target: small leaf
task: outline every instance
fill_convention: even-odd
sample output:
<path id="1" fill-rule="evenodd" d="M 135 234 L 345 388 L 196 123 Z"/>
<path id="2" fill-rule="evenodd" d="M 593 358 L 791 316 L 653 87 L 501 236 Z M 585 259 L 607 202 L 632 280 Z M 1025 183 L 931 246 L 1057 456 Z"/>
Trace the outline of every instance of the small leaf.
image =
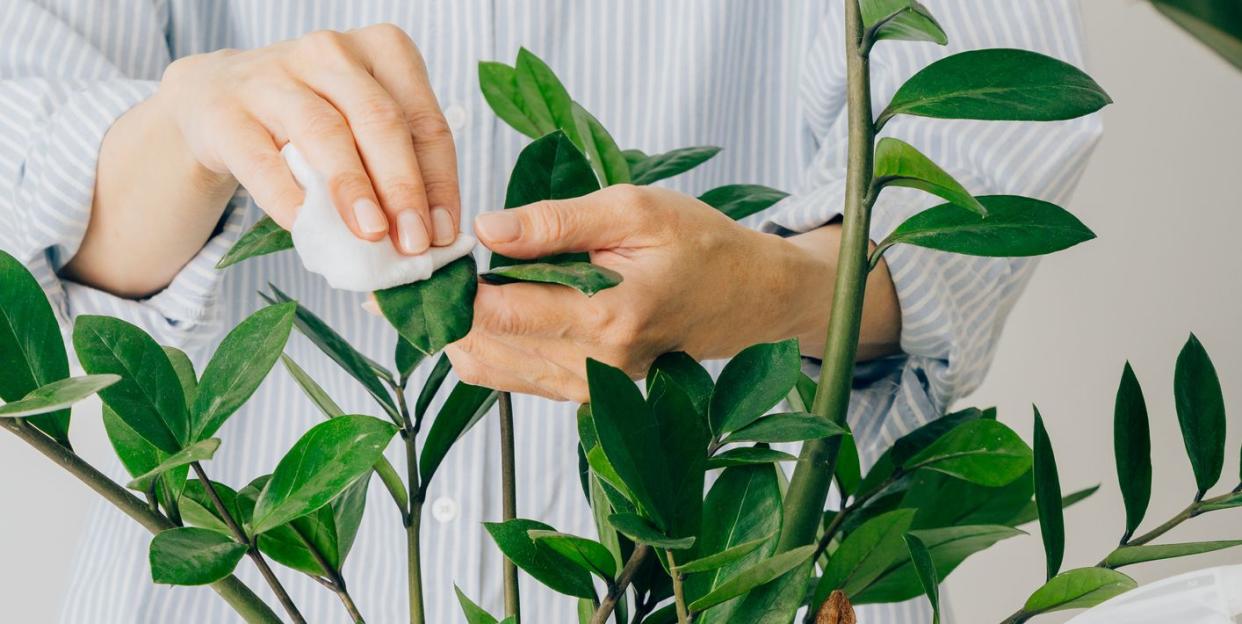
<path id="1" fill-rule="evenodd" d="M 934 563 L 937 578 L 944 580 L 969 556 L 987 549 L 1000 541 L 1025 534 L 1021 531 L 1007 526 L 991 525 L 964 525 L 911 531 L 927 548 Z M 910 558 L 898 559 L 852 600 L 857 604 L 901 602 L 916 597 L 925 592 L 922 581 Z"/>
<path id="2" fill-rule="evenodd" d="M 1152 0 L 1153 6 L 1175 23 L 1237 68 L 1242 70 L 1242 6 L 1230 0 Z"/>
<path id="3" fill-rule="evenodd" d="M 203 585 L 212 583 L 230 575 L 246 552 L 246 546 L 232 540 L 223 534 L 207 529 L 185 527 L 166 530 L 156 535 L 150 543 L 149 556 L 153 582 L 160 584 L 183 585 Z"/>
<path id="4" fill-rule="evenodd" d="M 1140 563 L 1201 554 L 1234 547 L 1242 545 L 1242 540 L 1223 540 L 1186 543 L 1151 545 L 1123 546 L 1116 549 L 1105 558 L 1104 565 L 1110 568 L 1115 568 Z"/>
<path id="5" fill-rule="evenodd" d="M 599 121 L 575 101 L 572 105 L 573 116 L 583 141 L 582 146 L 600 181 L 601 186 L 605 186 L 630 182 L 631 176 L 629 166 L 613 138 Z"/>
<path id="6" fill-rule="evenodd" d="M 1234 493 L 1222 500 L 1211 503 L 1203 504 L 1200 508 L 1200 512 L 1204 512 L 1228 509 L 1230 509 L 1242 506 L 1242 491 Z"/>
<path id="7" fill-rule="evenodd" d="M 556 284 L 570 287 L 589 297 L 603 290 L 619 285 L 622 281 L 622 275 L 613 270 L 586 262 L 567 262 L 558 264 L 544 263 L 531 263 L 498 267 L 480 276 L 484 281 L 493 284 L 503 284 L 525 282 Z"/>
<path id="8" fill-rule="evenodd" d="M 398 336 L 396 346 L 394 350 L 394 361 L 399 378 L 401 387 L 404 387 L 406 383 L 417 367 L 424 359 L 427 356 L 416 349 L 405 339 Z"/>
<path id="9" fill-rule="evenodd" d="M 178 502 L 183 521 L 194 526 L 215 531 L 231 537 L 231 531 L 224 519 L 216 508 L 202 481 L 195 479 L 186 482 Z M 238 493 L 223 484 L 213 481 L 212 486 L 226 509 L 235 521 L 241 522 L 244 517 L 238 505 Z"/>
<path id="10" fill-rule="evenodd" d="M 1187 453 L 1190 459 L 1198 489 L 1197 498 L 1201 498 L 1219 479 L 1223 467 L 1225 448 L 1226 419 L 1222 391 L 1216 371 L 1209 356 L 1197 337 L 1192 334 L 1179 354 L 1175 369 L 1174 392 L 1176 409 Z"/>
<path id="11" fill-rule="evenodd" d="M 325 505 L 361 477 L 368 474 L 397 430 L 393 425 L 369 416 L 341 416 L 319 424 L 307 431 L 280 461 L 256 502 L 251 528 L 253 533 L 259 534 L 314 511 Z"/>
<path id="12" fill-rule="evenodd" d="M 518 86 L 516 70 L 512 67 L 499 62 L 480 62 L 478 68 L 480 87 L 485 99 L 498 117 L 519 132 L 532 138 L 542 136 L 537 123 L 527 114 L 525 101 Z"/>
<path id="13" fill-rule="evenodd" d="M 860 4 L 864 26 L 873 41 L 889 39 L 911 41 L 932 42 L 942 45 L 947 44 L 947 37 L 942 28 L 925 6 L 914 0 L 863 0 Z"/>
<path id="14" fill-rule="evenodd" d="M 894 230 L 878 247 L 872 258 L 878 258 L 883 251 L 896 244 L 906 244 L 959 254 L 990 257 L 1020 257 L 1050 254 L 1095 238 L 1094 233 L 1067 211 L 1050 203 L 1020 196 L 992 195 L 976 198 L 987 208 L 988 216 L 984 217 L 954 204 L 941 204 L 912 216 Z"/>
<path id="15" fill-rule="evenodd" d="M 987 216 L 987 209 L 956 180 L 930 159 L 908 143 L 891 137 L 884 137 L 877 143 L 875 150 L 875 182 L 881 186 L 900 186 L 918 189 L 937 196 L 959 207 L 964 208 L 981 216 Z"/>
<path id="16" fill-rule="evenodd" d="M 216 269 L 223 269 L 247 259 L 294 248 L 291 234 L 285 230 L 269 217 L 265 216 L 255 223 L 252 228 L 243 234 L 238 240 L 216 264 Z"/>
<path id="17" fill-rule="evenodd" d="M 658 375 L 663 375 L 683 390 L 700 414 L 706 415 L 710 398 L 714 388 L 714 381 L 705 368 L 685 352 L 671 352 L 659 356 L 650 367 L 646 379 L 648 392 L 650 392 L 652 384 Z"/>
<path id="18" fill-rule="evenodd" d="M 595 593 L 590 573 L 547 545 L 531 539 L 529 532 L 533 530 L 555 531 L 552 527 L 541 522 L 525 519 L 515 519 L 500 523 L 485 522 L 484 526 L 505 556 L 517 566 L 548 587 L 560 593 L 581 598 L 595 598 Z"/>
<path id="19" fill-rule="evenodd" d="M 1106 568 L 1080 568 L 1064 572 L 1050 580 L 1028 598 L 1023 610 L 1034 615 L 1062 610 L 1092 607 L 1136 587 L 1135 581 L 1124 574 Z"/>
<path id="20" fill-rule="evenodd" d="M 132 476 L 137 476 L 151 470 L 169 455 L 163 452 L 139 435 L 110 408 L 104 404 L 102 411 L 102 418 L 105 431 L 113 448 L 125 469 Z"/>
<path id="21" fill-rule="evenodd" d="M 7 401 L 18 401 L 38 388 L 69 377 L 68 360 L 59 325 L 46 296 L 37 281 L 21 262 L 0 249 L 0 399 Z M 30 423 L 64 446 L 69 444 L 68 434 L 70 417 L 69 409 L 40 415 L 31 419 Z"/>
<path id="22" fill-rule="evenodd" d="M 636 185 L 646 185 L 681 174 L 697 167 L 714 157 L 720 152 L 721 148 L 712 146 L 682 148 L 659 154 L 648 156 L 644 155 L 631 163 L 631 182 Z"/>
<path id="23" fill-rule="evenodd" d="M 755 421 L 780 402 L 795 385 L 800 375 L 801 358 L 796 340 L 787 340 L 778 343 L 760 344 L 749 347 L 737 354 L 724 368 L 719 376 L 710 404 L 710 423 L 712 431 L 718 435 L 737 430 Z"/>
<path id="24" fill-rule="evenodd" d="M 196 462 L 208 460 L 212 458 L 222 442 L 217 438 L 208 438 L 190 445 L 165 459 L 156 467 L 132 480 L 126 487 L 141 492 L 145 492 L 149 490 L 157 477 L 170 470 Z"/>
<path id="25" fill-rule="evenodd" d="M 251 397 L 282 353 L 292 328 L 297 306 L 293 303 L 284 303 L 261 309 L 237 325 L 223 340 L 202 374 L 191 414 L 191 420 L 194 440 L 215 434 L 226 420 Z"/>
<path id="26" fill-rule="evenodd" d="M 525 48 L 520 48 L 515 63 L 517 86 L 524 99 L 528 116 L 535 121 L 541 135 L 560 129 L 581 149 L 583 144 L 572 113 L 572 100 L 561 82 L 545 62 Z"/>
<path id="27" fill-rule="evenodd" d="M 440 351 L 443 347 L 464 337 L 470 330 L 473 320 L 474 300 L 477 289 L 476 263 L 472 256 L 467 255 L 444 266 L 426 280 L 374 292 L 376 299 L 384 315 L 405 340 L 421 352 L 430 355 Z"/>
<path id="28" fill-rule="evenodd" d="M 1067 120 L 1096 112 L 1112 101 L 1097 83 L 1081 70 L 1063 61 L 1027 50 L 1011 49 L 984 49 L 958 53 L 936 61 L 915 74 L 900 87 L 877 120 L 878 127 L 897 114 L 954 119 L 1033 121 Z"/>
<path id="29" fill-rule="evenodd" d="M 716 553 L 675 566 L 675 571 L 685 574 L 712 571 L 733 563 L 747 556 L 761 547 L 770 543 L 776 534 L 774 533 L 750 541 L 741 543 Z"/>
<path id="30" fill-rule="evenodd" d="M 1005 525 L 1016 526 L 1038 519 L 1038 511 L 1034 502 L 1032 501 L 1011 518 L 1005 521 Z M 1098 484 L 1093 486 L 1072 492 L 1063 497 L 1061 505 L 1063 510 L 1093 495 L 1098 491 L 1100 486 Z"/>
<path id="31" fill-rule="evenodd" d="M 924 543 L 915 534 L 906 534 L 904 537 L 909 551 L 911 560 L 925 593 L 928 598 L 933 610 L 933 624 L 940 624 L 939 579 L 933 558 Z"/>
<path id="32" fill-rule="evenodd" d="M 120 381 L 120 376 L 109 374 L 65 378 L 35 389 L 19 400 L 0 405 L 0 417 L 27 417 L 54 412 L 71 406 Z"/>
<path id="33" fill-rule="evenodd" d="M 1025 474 L 1032 466 L 1032 452 L 1015 432 L 994 420 L 985 419 L 964 422 L 907 461 L 903 468 L 908 471 L 924 468 L 944 473 L 954 477 L 989 487 L 997 487 L 1005 485 Z"/>
<path id="34" fill-rule="evenodd" d="M 806 563 L 814 553 L 817 546 L 813 544 L 774 555 L 751 566 L 726 580 L 708 594 L 696 600 L 688 606 L 691 611 L 698 612 L 742 595 L 781 576 L 797 567 Z"/>
<path id="35" fill-rule="evenodd" d="M 445 354 L 441 354 L 434 365 L 418 394 L 415 404 L 414 412 L 416 419 L 420 420 L 425 416 L 426 412 L 435 396 L 441 388 L 451 369 L 451 362 Z"/>
<path id="36" fill-rule="evenodd" d="M 699 196 L 698 200 L 715 208 L 736 221 L 765 210 L 788 196 L 788 193 L 764 186 L 753 184 L 734 184 L 718 187 L 710 190 Z"/>
<path id="37" fill-rule="evenodd" d="M 307 515 L 271 529 L 255 537 L 259 549 L 273 560 L 292 569 L 316 576 L 322 576 L 328 573 L 308 547 L 308 543 L 314 546 L 331 566 L 339 563 L 335 533 L 334 519 L 331 507 L 325 506 Z M 243 522 L 251 521 L 254 508 L 262 490 L 270 480 L 270 474 L 256 478 L 236 494 L 236 505 Z"/>
<path id="38" fill-rule="evenodd" d="M 188 410 L 192 408 L 197 392 L 198 380 L 193 363 L 185 352 L 175 347 L 161 346 L 168 358 L 181 384 Z"/>
<path id="39" fill-rule="evenodd" d="M 902 536 L 909 530 L 917 510 L 909 509 L 900 509 L 871 518 L 848 535 L 830 558 L 815 592 L 815 604 L 819 604 L 834 590 L 840 590 L 852 599 L 876 580 L 890 567 L 907 558 L 907 549 Z"/>
<path id="40" fill-rule="evenodd" d="M 1045 551 L 1047 579 L 1055 577 L 1059 571 L 1064 557 L 1065 541 L 1065 531 L 1061 490 L 1054 452 L 1039 410 L 1035 407 L 1035 417 L 1033 453 L 1033 472 L 1035 487 L 1035 498 L 1039 516 L 1041 533 Z"/>
<path id="41" fill-rule="evenodd" d="M 344 411 L 326 392 L 320 385 L 316 382 L 293 360 L 286 355 L 282 353 L 281 360 L 290 375 L 326 418 L 333 418 L 344 415 Z"/>
<path id="42" fill-rule="evenodd" d="M 756 447 L 739 447 L 720 452 L 708 459 L 707 469 L 715 469 L 733 466 L 757 465 L 781 462 L 797 461 L 797 457 L 788 453 L 764 447 L 754 446 Z"/>
<path id="43" fill-rule="evenodd" d="M 669 536 L 639 515 L 631 513 L 617 513 L 609 516 L 608 520 L 612 527 L 635 542 L 647 544 L 658 549 L 683 550 L 692 547 L 695 541 L 695 537 L 674 538 Z"/>
<path id="44" fill-rule="evenodd" d="M 1120 487 L 1126 510 L 1126 524 L 1122 543 L 1126 542 L 1142 522 L 1150 502 L 1152 480 L 1151 445 L 1147 408 L 1140 384 L 1131 366 L 1127 361 L 1116 396 L 1113 426 L 1115 458 Z"/>
<path id="45" fill-rule="evenodd" d="M 496 618 L 491 615 L 471 600 L 462 592 L 460 588 L 454 585 L 454 589 L 468 624 L 497 624 Z"/>
<path id="46" fill-rule="evenodd" d="M 468 431 L 488 412 L 498 399 L 499 393 L 490 389 L 458 382 L 454 387 L 431 426 L 423 445 L 422 453 L 419 459 L 419 471 L 422 482 L 422 490 L 427 492 L 428 484 L 452 445 Z"/>
<path id="47" fill-rule="evenodd" d="M 617 574 L 617 561 L 603 544 L 593 540 L 554 531 L 535 529 L 528 531 L 528 536 L 538 544 L 545 545 L 580 567 L 598 576 L 606 582 L 611 582 Z"/>
<path id="48" fill-rule="evenodd" d="M 839 425 L 826 420 L 814 414 L 803 412 L 773 414 L 764 416 L 748 425 L 736 430 L 725 438 L 724 443 L 748 441 L 770 443 L 793 442 L 848 435 L 848 431 Z"/>

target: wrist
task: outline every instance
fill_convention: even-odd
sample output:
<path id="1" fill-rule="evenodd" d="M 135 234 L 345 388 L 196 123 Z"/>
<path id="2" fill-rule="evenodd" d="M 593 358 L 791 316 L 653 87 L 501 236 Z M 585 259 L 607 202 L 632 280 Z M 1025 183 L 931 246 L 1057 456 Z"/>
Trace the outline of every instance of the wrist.
<path id="1" fill-rule="evenodd" d="M 798 338 L 802 355 L 817 358 L 822 355 L 836 277 L 836 252 L 839 246 L 839 227 L 828 226 L 807 233 L 786 238 L 775 237 L 786 249 L 779 283 L 782 319 L 773 325 L 783 332 L 779 339 Z"/>

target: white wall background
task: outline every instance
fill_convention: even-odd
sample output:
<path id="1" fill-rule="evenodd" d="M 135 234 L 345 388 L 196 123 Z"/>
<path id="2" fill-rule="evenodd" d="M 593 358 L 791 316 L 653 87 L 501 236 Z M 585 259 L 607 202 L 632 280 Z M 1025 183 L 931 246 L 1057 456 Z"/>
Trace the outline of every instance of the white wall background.
<path id="1" fill-rule="evenodd" d="M 1057 450 L 1065 491 L 1102 482 L 1102 493 L 1068 511 L 1066 567 L 1094 564 L 1118 538 L 1123 519 L 1111 454 L 1112 401 L 1123 362 L 1129 358 L 1143 382 L 1152 419 L 1155 482 L 1148 527 L 1174 514 L 1188 502 L 1194 486 L 1174 416 L 1171 385 L 1173 361 L 1188 332 L 1196 331 L 1214 357 L 1231 411 L 1231 437 L 1224 481 L 1235 484 L 1242 431 L 1242 333 L 1235 327 L 1242 316 L 1241 259 L 1234 249 L 1242 224 L 1242 203 L 1236 185 L 1242 181 L 1242 75 L 1210 55 L 1142 3 L 1129 0 L 1092 0 L 1084 3 L 1092 73 L 1118 102 L 1105 112 L 1105 135 L 1071 208 L 1099 234 L 1100 239 L 1045 261 L 1012 317 L 988 382 L 968 403 L 999 406 L 1003 420 L 1029 435 L 1032 401 L 1040 406 Z M 54 621 L 59 596 L 66 588 L 72 552 L 91 499 L 89 491 L 10 436 L 0 437 L 0 621 L 40 623 Z M 1038 538 L 1013 539 L 969 561 L 948 581 L 948 593 L 962 623 L 996 622 L 1015 609 L 1042 580 L 1043 560 Z M 1204 517 L 1168 536 L 1175 540 L 1239 538 L 1242 510 Z M 1198 566 L 1242 561 L 1242 549 L 1180 562 L 1150 564 L 1132 571 L 1142 583 Z M 83 455 L 101 462 L 110 452 L 97 417 L 75 419 L 75 441 Z"/>

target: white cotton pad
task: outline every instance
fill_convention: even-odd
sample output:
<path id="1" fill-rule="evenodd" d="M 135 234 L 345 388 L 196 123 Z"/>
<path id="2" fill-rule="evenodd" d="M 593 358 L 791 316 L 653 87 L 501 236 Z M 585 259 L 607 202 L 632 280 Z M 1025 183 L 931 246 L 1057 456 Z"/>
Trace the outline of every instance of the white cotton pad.
<path id="1" fill-rule="evenodd" d="M 388 237 L 372 242 L 358 238 L 350 230 L 331 201 L 326 185 L 318 173 L 311 168 L 297 149 L 288 143 L 281 151 L 296 180 L 305 191 L 305 198 L 291 230 L 292 239 L 297 253 L 307 269 L 324 277 L 333 288 L 361 292 L 374 291 L 427 279 L 437 269 L 470 253 L 475 245 L 476 240 L 462 232 L 450 246 L 430 248 L 419 256 L 407 256 L 398 252 Z"/>

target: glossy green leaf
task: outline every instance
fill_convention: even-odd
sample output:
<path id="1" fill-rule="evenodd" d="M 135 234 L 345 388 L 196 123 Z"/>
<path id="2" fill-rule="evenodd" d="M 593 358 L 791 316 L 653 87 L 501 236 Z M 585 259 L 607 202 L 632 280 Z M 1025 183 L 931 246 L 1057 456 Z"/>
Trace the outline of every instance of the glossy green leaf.
<path id="1" fill-rule="evenodd" d="M 697 534 L 700 527 L 708 447 L 710 436 L 704 416 L 697 410 L 685 391 L 662 374 L 657 373 L 647 397 L 647 403 L 655 421 L 659 426 L 658 442 L 667 459 L 668 472 L 665 477 L 672 494 L 673 505 L 666 516 L 670 522 L 666 527 L 671 536 L 683 537 Z"/>
<path id="2" fill-rule="evenodd" d="M 683 550 L 692 547 L 696 539 L 693 535 L 689 537 L 675 538 L 670 536 L 641 516 L 633 513 L 616 513 L 609 516 L 608 520 L 611 526 L 619 532 L 637 543 L 644 543 L 658 549 Z"/>
<path id="3" fill-rule="evenodd" d="M 714 380 L 704 367 L 684 352 L 671 352 L 659 356 L 652 364 L 645 379 L 649 393 L 656 377 L 662 375 L 682 389 L 694 405 L 699 414 L 707 415 L 710 398 L 714 388 Z"/>
<path id="4" fill-rule="evenodd" d="M 125 469 L 132 476 L 138 476 L 154 468 L 168 455 L 140 436 L 111 409 L 105 405 L 102 410 L 102 419 L 106 433 L 113 448 Z"/>
<path id="5" fill-rule="evenodd" d="M 869 586 L 889 568 L 909 558 L 903 536 L 909 529 L 915 517 L 915 509 L 900 509 L 874 517 L 864 523 L 846 537 L 830 558 L 815 592 L 815 604 L 822 603 L 833 590 L 840 590 L 852 599 Z"/>
<path id="6" fill-rule="evenodd" d="M 742 428 L 758 419 L 782 400 L 795 385 L 800 375 L 801 359 L 796 339 L 781 342 L 754 345 L 741 351 L 726 365 L 719 376 L 710 402 L 709 417 L 712 431 L 718 436 Z"/>
<path id="7" fill-rule="evenodd" d="M 187 481 L 179 498 L 178 504 L 184 522 L 195 527 L 213 530 L 231 537 L 231 532 L 207 491 L 203 482 L 197 479 Z M 213 481 L 212 486 L 225 508 L 235 521 L 240 522 L 245 518 L 238 505 L 238 493 L 223 484 Z"/>
<path id="8" fill-rule="evenodd" d="M 1065 543 L 1065 531 L 1061 490 L 1054 452 L 1040 412 L 1035 408 L 1033 455 L 1033 471 L 1035 487 L 1035 497 L 1045 554 L 1047 579 L 1053 578 L 1059 571 L 1064 557 Z"/>
<path id="9" fill-rule="evenodd" d="M 1222 540 L 1185 543 L 1129 546 L 1122 546 L 1116 549 L 1105 558 L 1104 563 L 1106 567 L 1114 568 L 1147 562 L 1201 554 L 1236 547 L 1242 545 L 1242 540 Z"/>
<path id="10" fill-rule="evenodd" d="M 788 193 L 761 185 L 753 184 L 732 184 L 711 189 L 698 197 L 699 200 L 715 208 L 734 220 L 739 220 L 765 210 L 788 196 Z"/>
<path id="11" fill-rule="evenodd" d="M 74 329 L 73 340 L 78 358 L 86 372 L 93 374 L 114 374 L 121 377 L 121 381 L 101 391 L 99 396 L 115 413 L 139 435 L 164 452 L 175 453 L 188 443 L 190 436 L 189 418 L 181 385 L 176 373 L 164 351 L 149 335 L 130 323 L 110 317 L 84 315 L 77 318 Z"/>
<path id="12" fill-rule="evenodd" d="M 538 544 L 545 545 L 580 567 L 598 576 L 606 582 L 612 581 L 617 573 L 617 561 L 604 545 L 594 540 L 549 530 L 535 529 L 528 532 L 529 537 Z"/>
<path id="13" fill-rule="evenodd" d="M 514 68 L 503 63 L 493 62 L 479 62 L 478 69 L 480 87 L 486 101 L 499 118 L 519 132 L 532 138 L 536 138 L 542 135 L 537 121 L 533 119 L 526 110 L 527 106 L 517 82 L 517 74 Z"/>
<path id="14" fill-rule="evenodd" d="M 904 538 L 906 542 L 913 568 L 917 573 L 921 585 L 933 609 L 933 624 L 939 624 L 940 620 L 939 579 L 933 558 L 927 547 L 919 537 L 913 534 L 906 534 Z"/>
<path id="15" fill-rule="evenodd" d="M 245 546 L 218 532 L 202 528 L 184 527 L 166 530 L 156 535 L 150 543 L 149 556 L 153 582 L 159 584 L 182 585 L 207 585 L 230 575 L 247 551 Z"/>
<path id="16" fill-rule="evenodd" d="M 579 104 L 575 102 L 572 106 L 573 115 L 583 142 L 582 146 L 602 186 L 631 182 L 631 174 L 628 163 L 611 135 L 597 119 Z"/>
<path id="17" fill-rule="evenodd" d="M 207 438 L 188 446 L 160 462 L 156 467 L 143 474 L 136 477 L 127 484 L 128 488 L 141 492 L 145 492 L 149 490 L 157 477 L 166 472 L 175 468 L 188 465 L 194 462 L 210 460 L 221 445 L 220 438 Z"/>
<path id="18" fill-rule="evenodd" d="M 555 531 L 552 527 L 541 522 L 520 518 L 501 523 L 485 522 L 484 526 L 505 556 L 517 566 L 548 587 L 560 593 L 581 598 L 594 598 L 595 594 L 590 572 L 585 568 L 579 566 L 556 550 L 531 538 L 529 532 L 533 530 Z"/>
<path id="19" fill-rule="evenodd" d="M 771 534 L 730 547 L 722 551 L 675 566 L 675 571 L 685 574 L 714 571 L 740 560 L 757 550 L 766 545 L 770 545 L 775 534 Z"/>
<path id="20" fill-rule="evenodd" d="M 453 388 L 432 424 L 423 445 L 422 453 L 419 459 L 419 469 L 423 491 L 427 490 L 428 484 L 452 445 L 468 431 L 488 412 L 498 399 L 499 393 L 490 389 L 458 382 Z"/>
<path id="21" fill-rule="evenodd" d="M 1219 510 L 1230 509 L 1242 506 L 1242 491 L 1234 493 L 1223 500 L 1211 503 L 1203 504 L 1200 508 L 1201 512 L 1215 511 Z"/>
<path id="22" fill-rule="evenodd" d="M 1002 486 L 1020 477 L 1030 469 L 1032 464 L 1032 452 L 1018 435 L 1006 426 L 989 418 L 962 423 L 910 459 L 903 466 L 907 472 L 922 468 L 938 471 L 960 479 L 991 487 Z"/>
<path id="23" fill-rule="evenodd" d="M 720 152 L 721 148 L 713 146 L 701 146 L 676 149 L 667 152 L 648 156 L 640 153 L 641 157 L 631 162 L 631 183 L 638 185 L 646 185 L 684 173 L 697 167 L 714 157 Z"/>
<path id="24" fill-rule="evenodd" d="M 1233 0 L 1152 0 L 1153 6 L 1175 23 L 1237 68 L 1242 70 L 1242 5 Z"/>
<path id="25" fill-rule="evenodd" d="M 1032 501 L 1026 505 L 1016 514 L 1004 522 L 1006 524 L 1010 526 L 1017 526 L 1038 519 L 1038 511 L 1034 501 Z M 1098 484 L 1093 486 L 1072 492 L 1064 496 L 1061 503 L 1063 510 L 1086 499 L 1093 495 L 1098 491 L 1100 486 Z"/>
<path id="26" fill-rule="evenodd" d="M 1199 498 L 1219 480 L 1223 467 L 1226 438 L 1226 419 L 1222 391 L 1216 371 L 1209 356 L 1197 337 L 1192 334 L 1179 354 L 1176 363 L 1174 385 L 1175 404 L 1184 442 L 1195 476 Z"/>
<path id="27" fill-rule="evenodd" d="M 1079 568 L 1064 572 L 1050 580 L 1029 597 L 1023 608 L 1027 612 L 1037 614 L 1070 609 L 1086 608 L 1094 606 L 1136 587 L 1136 582 L 1128 576 L 1110 569 L 1100 568 Z"/>
<path id="28" fill-rule="evenodd" d="M 1090 114 L 1111 103 L 1111 99 L 1095 81 L 1079 69 L 1063 61 L 1027 50 L 998 48 L 961 52 L 933 62 L 906 81 L 895 93 L 889 105 L 878 117 L 877 125 L 881 126 L 891 117 L 900 114 L 953 119 L 1036 121 L 1066 120 Z"/>
<path id="29" fill-rule="evenodd" d="M 369 473 L 396 431 L 394 426 L 381 420 L 365 416 L 341 416 L 319 424 L 307 431 L 280 461 L 256 503 L 251 526 L 253 533 L 258 534 L 319 509 L 342 492 L 359 478 Z"/>
<path id="30" fill-rule="evenodd" d="M 444 266 L 426 280 L 374 292 L 381 311 L 402 337 L 418 350 L 429 355 L 439 352 L 445 346 L 462 338 L 469 332 L 473 321 L 474 300 L 477 289 L 476 263 L 472 255 L 467 255 Z"/>
<path id="31" fill-rule="evenodd" d="M 265 307 L 244 320 L 226 335 L 202 374 L 191 413 L 193 439 L 200 439 L 213 435 L 253 394 L 282 353 L 293 325 L 297 304 L 291 302 Z"/>
<path id="32" fill-rule="evenodd" d="M 464 615 L 468 624 L 497 624 L 496 618 L 491 615 L 471 600 L 462 592 L 460 588 L 454 585 L 455 592 Z"/>
<path id="33" fill-rule="evenodd" d="M 326 418 L 333 418 L 344 415 L 344 411 L 326 392 L 319 384 L 315 381 L 293 360 L 285 354 L 281 354 L 281 361 L 290 375 L 307 396 Z"/>
<path id="34" fill-rule="evenodd" d="M 941 204 L 910 217 L 881 242 L 872 257 L 876 258 L 894 244 L 906 244 L 960 254 L 990 257 L 1020 257 L 1050 254 L 1095 238 L 1095 234 L 1073 215 L 1058 206 L 1035 199 L 1017 196 L 993 195 L 976 198 L 989 210 L 986 218 L 955 204 Z"/>
<path id="35" fill-rule="evenodd" d="M 223 269 L 247 259 L 294 248 L 293 241 L 290 233 L 285 230 L 269 217 L 265 216 L 258 221 L 247 231 L 238 240 L 216 264 L 216 269 Z"/>
<path id="36" fill-rule="evenodd" d="M 120 381 L 120 376 L 109 374 L 66 378 L 35 389 L 19 400 L 0 405 L 0 417 L 29 417 L 59 411 L 87 398 Z"/>
<path id="37" fill-rule="evenodd" d="M 1117 472 L 1126 512 L 1126 525 L 1122 542 L 1127 541 L 1143 520 L 1150 500 L 1152 483 L 1151 444 L 1147 409 L 1141 386 L 1128 361 L 1124 368 L 1116 396 L 1113 426 L 1114 448 Z"/>
<path id="38" fill-rule="evenodd" d="M 572 101 L 566 89 L 548 65 L 540 58 L 525 48 L 520 48 L 515 65 L 517 86 L 526 104 L 526 110 L 531 119 L 535 121 L 541 135 L 560 129 L 581 149 L 582 143 L 572 111 Z"/>
<path id="39" fill-rule="evenodd" d="M 808 562 L 817 547 L 813 544 L 774 555 L 751 565 L 724 581 L 709 593 L 691 603 L 688 608 L 694 612 L 699 612 L 742 595 L 783 575 L 793 569 Z"/>
<path id="40" fill-rule="evenodd" d="M 557 264 L 549 263 L 529 263 L 498 267 L 480 276 L 486 282 L 499 285 L 512 283 L 529 282 L 564 285 L 572 288 L 589 297 L 603 290 L 619 285 L 622 281 L 622 275 L 613 270 L 586 262 L 566 262 Z"/>
<path id="41" fill-rule="evenodd" d="M 750 424 L 736 430 L 725 438 L 724 442 L 728 443 L 744 441 L 774 443 L 795 442 L 837 436 L 849 435 L 848 430 L 838 425 L 811 413 L 801 412 L 791 412 L 773 414 L 762 417 Z"/>
<path id="42" fill-rule="evenodd" d="M 307 574 L 319 576 L 327 575 L 326 571 L 307 545 L 314 545 L 327 561 L 333 562 L 337 560 L 334 520 L 331 508 L 326 506 L 307 515 L 271 529 L 254 538 L 263 554 L 282 565 Z M 252 518 L 254 507 L 262 490 L 270 480 L 270 474 L 255 479 L 236 494 L 236 506 L 243 522 L 249 522 Z"/>
<path id="43" fill-rule="evenodd" d="M 0 249 L 0 399 L 17 402 L 38 388 L 69 377 L 68 359 L 58 323 L 45 294 L 33 276 L 16 258 Z M 68 436 L 70 413 L 67 409 L 31 417 L 30 423 L 64 446 L 69 444 Z"/>
<path id="44" fill-rule="evenodd" d="M 1000 541 L 1025 534 L 1021 531 L 1010 527 L 997 525 L 964 525 L 911 531 L 926 547 L 933 561 L 937 579 L 945 579 L 969 556 L 987 549 Z M 871 582 L 867 588 L 851 599 L 856 604 L 890 603 L 908 600 L 918 596 L 924 592 L 923 582 L 911 559 L 900 557 Z"/>
<path id="45" fill-rule="evenodd" d="M 365 510 L 370 481 L 367 475 L 357 481 L 331 502 L 330 507 L 335 527 L 335 538 L 337 545 L 338 565 L 343 565 L 346 558 L 351 551 L 357 536 Z"/>
<path id="46" fill-rule="evenodd" d="M 797 457 L 788 453 L 760 446 L 744 447 L 733 448 L 716 454 L 709 458 L 707 464 L 708 469 L 715 469 L 735 466 L 758 465 L 782 462 L 797 461 Z"/>
<path id="47" fill-rule="evenodd" d="M 899 186 L 917 189 L 937 196 L 953 204 L 982 216 L 987 216 L 987 209 L 967 189 L 930 159 L 908 143 L 891 137 L 879 139 L 875 149 L 875 184 L 881 186 Z"/>
<path id="48" fill-rule="evenodd" d="M 182 387 L 183 394 L 186 400 L 187 408 L 191 410 L 197 394 L 198 378 L 193 363 L 185 352 L 175 347 L 161 346 L 164 352 L 177 375 Z"/>
<path id="49" fill-rule="evenodd" d="M 396 370 L 399 376 L 400 385 L 404 387 L 407 381 L 421 362 L 425 359 L 426 355 L 419 351 L 403 338 L 398 335 L 396 347 L 394 349 L 394 362 L 396 366 Z"/>
<path id="50" fill-rule="evenodd" d="M 441 354 L 434 365 L 422 387 L 415 402 L 414 414 L 416 419 L 421 420 L 425 415 L 431 403 L 446 379 L 451 369 L 451 362 L 445 354 Z"/>
<path id="51" fill-rule="evenodd" d="M 947 44 L 947 37 L 942 28 L 925 6 L 915 0 L 863 0 L 860 5 L 864 27 L 872 41 L 889 39 L 896 40 L 933 42 L 942 45 Z"/>

